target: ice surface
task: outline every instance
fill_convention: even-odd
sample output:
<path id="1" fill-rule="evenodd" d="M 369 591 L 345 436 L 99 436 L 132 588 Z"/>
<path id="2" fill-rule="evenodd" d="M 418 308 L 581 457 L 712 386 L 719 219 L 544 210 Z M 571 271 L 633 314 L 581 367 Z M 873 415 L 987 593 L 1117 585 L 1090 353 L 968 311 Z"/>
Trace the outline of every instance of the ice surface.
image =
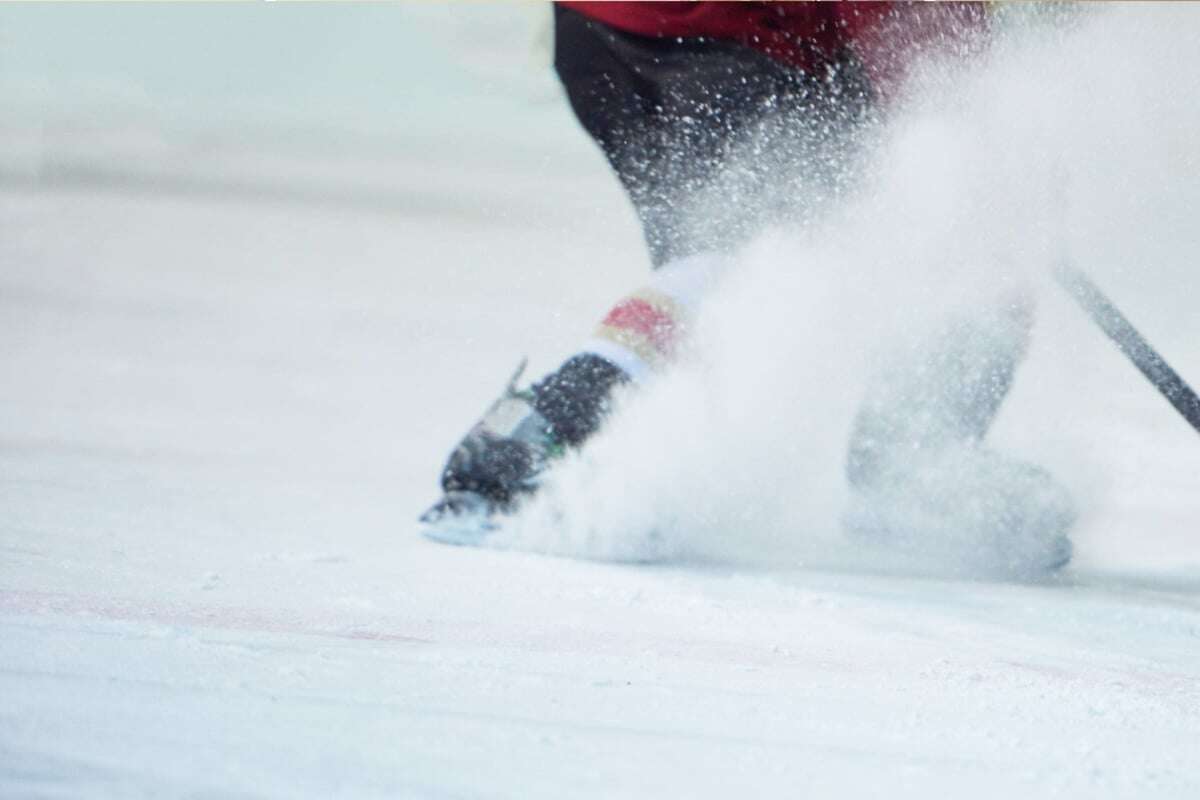
<path id="1" fill-rule="evenodd" d="M 126 7 L 107 19 L 108 38 L 79 34 L 100 18 L 92 7 L 0 8 L 7 115 L 0 128 L 0 789 L 4 797 L 153 796 L 723 796 L 735 794 L 1195 797 L 1200 788 L 1194 741 L 1200 730 L 1200 442 L 1067 300 L 1043 283 L 1031 355 L 995 430 L 994 445 L 1048 466 L 1081 502 L 1076 565 L 1059 580 L 1031 586 L 877 574 L 874 562 L 849 558 L 835 531 L 845 430 L 872 358 L 871 340 L 897 318 L 868 312 L 935 289 L 954 301 L 974 280 L 935 285 L 920 258 L 941 246 L 958 259 L 999 248 L 1021 264 L 1038 261 L 1053 245 L 1037 223 L 1049 202 L 1039 141 L 1069 162 L 1069 248 L 1185 376 L 1200 380 L 1195 274 L 1197 10 L 1130 6 L 1084 21 L 1071 38 L 1004 55 L 956 107 L 918 106 L 891 139 L 883 185 L 893 271 L 876 303 L 861 303 L 879 239 L 780 232 L 755 243 L 702 335 L 711 355 L 633 403 L 564 484 L 587 524 L 527 530 L 523 547 L 595 558 L 643 554 L 645 527 L 685 517 L 666 544 L 688 562 L 636 566 L 527 552 L 438 547 L 415 535 L 447 448 L 496 393 L 523 353 L 538 370 L 555 364 L 647 267 L 632 214 L 538 63 L 532 7 L 354 7 L 335 11 L 294 7 Z M 284 80 L 292 56 L 250 58 L 262 42 L 304 43 L 319 79 Z M 234 53 L 222 63 L 197 43 L 219 41 Z M 794 420 L 795 437 L 779 441 L 781 418 Z"/>

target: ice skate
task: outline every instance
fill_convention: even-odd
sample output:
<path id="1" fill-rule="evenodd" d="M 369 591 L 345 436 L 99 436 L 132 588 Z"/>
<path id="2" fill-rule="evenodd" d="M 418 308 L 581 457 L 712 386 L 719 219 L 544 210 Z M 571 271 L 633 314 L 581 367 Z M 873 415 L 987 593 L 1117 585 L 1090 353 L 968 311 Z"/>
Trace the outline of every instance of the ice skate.
<path id="1" fill-rule="evenodd" d="M 1073 549 L 1068 535 L 1077 517 L 1075 505 L 1066 489 L 1043 469 L 981 447 L 963 446 L 918 463 L 911 463 L 853 491 L 842 521 L 848 534 L 858 542 L 877 549 L 882 557 L 909 570 L 967 577 L 989 577 L 1020 580 L 1037 580 L 1051 575 L 1069 564 Z"/>
<path id="2" fill-rule="evenodd" d="M 503 517 L 513 512 L 522 500 L 534 492 L 549 461 L 563 452 L 564 447 L 555 437 L 552 424 L 534 407 L 535 395 L 533 389 L 517 390 L 517 383 L 526 365 L 523 361 L 501 396 L 472 428 L 450 455 L 441 477 L 444 496 L 420 517 L 424 535 L 439 542 L 464 545 L 478 544 L 497 529 Z"/>

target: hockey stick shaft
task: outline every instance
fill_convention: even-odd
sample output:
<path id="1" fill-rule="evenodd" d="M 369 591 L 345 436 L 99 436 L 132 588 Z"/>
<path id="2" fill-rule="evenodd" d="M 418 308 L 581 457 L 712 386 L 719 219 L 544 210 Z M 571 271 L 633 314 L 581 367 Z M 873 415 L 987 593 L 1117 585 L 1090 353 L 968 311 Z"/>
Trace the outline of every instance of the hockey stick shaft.
<path id="1" fill-rule="evenodd" d="M 1193 428 L 1200 432 L 1200 397 L 1149 343 L 1102 291 L 1084 272 L 1064 262 L 1055 271 L 1056 280 L 1077 302 L 1090 317 L 1138 369 L 1175 408 Z"/>

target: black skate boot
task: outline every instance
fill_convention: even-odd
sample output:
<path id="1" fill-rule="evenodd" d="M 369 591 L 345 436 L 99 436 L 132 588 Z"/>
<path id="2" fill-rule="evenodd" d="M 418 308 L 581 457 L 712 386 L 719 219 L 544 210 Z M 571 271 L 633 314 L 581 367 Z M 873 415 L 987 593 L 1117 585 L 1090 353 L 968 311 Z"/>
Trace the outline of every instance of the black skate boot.
<path id="1" fill-rule="evenodd" d="M 444 497 L 420 517 L 426 537 L 446 544 L 477 545 L 537 490 L 549 465 L 569 448 L 578 446 L 598 428 L 608 409 L 608 398 L 613 386 L 626 380 L 622 371 L 597 356 L 586 354 L 574 357 L 542 381 L 523 391 L 516 388 L 526 363 L 522 362 L 503 393 L 452 452 L 441 475 Z"/>
<path id="2" fill-rule="evenodd" d="M 533 493 L 548 461 L 562 453 L 564 448 L 555 438 L 552 425 L 534 408 L 535 395 L 531 389 L 521 391 L 515 387 L 526 365 L 523 361 L 501 396 L 472 428 L 452 453 L 442 473 L 444 497 L 420 517 L 427 538 L 453 544 L 473 544 L 496 528 L 496 518 L 512 511 L 522 496 Z"/>

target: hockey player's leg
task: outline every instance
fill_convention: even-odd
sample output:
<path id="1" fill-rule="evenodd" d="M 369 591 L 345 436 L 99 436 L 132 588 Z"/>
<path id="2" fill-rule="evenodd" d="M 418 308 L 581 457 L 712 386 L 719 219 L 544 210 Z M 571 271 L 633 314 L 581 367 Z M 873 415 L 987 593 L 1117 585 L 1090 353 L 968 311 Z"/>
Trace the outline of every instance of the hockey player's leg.
<path id="1" fill-rule="evenodd" d="M 511 384 L 450 455 L 441 479 L 445 497 L 423 516 L 429 535 L 446 541 L 467 542 L 477 539 L 536 490 L 556 455 L 581 446 L 603 423 L 616 386 L 642 381 L 669 363 L 683 335 L 687 315 L 714 276 L 721 257 L 701 252 L 707 244 L 689 236 L 679 211 L 684 195 L 716 172 L 727 134 L 722 127 L 685 125 L 681 121 L 695 114 L 692 105 L 703 102 L 706 88 L 691 75 L 698 69 L 718 69 L 712 59 L 729 49 L 714 45 L 705 48 L 625 34 L 556 6 L 556 68 L 579 121 L 604 152 L 639 216 L 655 270 L 647 284 L 615 304 L 582 349 L 559 368 L 524 390 Z M 730 66 L 721 79 L 736 81 L 740 74 Z"/>
<path id="2" fill-rule="evenodd" d="M 701 254 L 677 260 L 654 272 L 649 282 L 614 305 L 582 348 L 557 369 L 524 390 L 516 386 L 521 371 L 452 452 L 442 473 L 443 498 L 422 517 L 428 537 L 460 545 L 477 542 L 537 490 L 556 457 L 581 446 L 601 427 L 611 408 L 613 392 L 620 385 L 643 382 L 670 365 L 686 336 L 688 322 L 704 295 L 722 272 L 726 259 L 715 254 Z"/>
<path id="3" fill-rule="evenodd" d="M 1002 455 L 981 444 L 1011 385 L 1016 369 L 1025 352 L 1032 319 L 1031 301 L 1018 295 L 974 316 L 949 321 L 938 334 L 898 355 L 874 379 L 856 419 L 851 439 L 847 470 L 853 496 L 845 519 L 849 531 L 910 555 L 937 568 L 971 574 L 992 574 L 1009 577 L 1033 577 L 1061 567 L 1070 559 L 1071 547 L 1066 535 L 1075 517 L 1073 503 L 1064 489 L 1043 469 Z"/>
<path id="4" fill-rule="evenodd" d="M 641 381 L 670 362 L 684 336 L 688 314 L 724 267 L 724 253 L 753 233 L 763 203 L 751 202 L 769 194 L 754 184 L 735 203 L 721 193 L 720 181 L 726 160 L 741 134 L 754 131 L 768 109 L 807 108 L 806 136 L 825 129 L 829 120 L 815 113 L 816 100 L 831 82 L 814 80 L 738 43 L 715 40 L 643 37 L 622 32 L 556 6 L 556 69 L 581 125 L 599 145 L 627 193 L 640 220 L 655 271 L 648 284 L 616 304 L 583 349 L 556 371 L 523 391 L 511 385 L 455 450 L 443 473 L 444 498 L 424 518 L 436 539 L 471 541 L 536 490 L 555 455 L 583 444 L 603 422 L 615 386 Z M 719 202 L 697 201 L 704 194 L 717 195 Z M 771 184 L 767 174 L 756 175 L 758 183 Z M 779 130 L 796 132 L 780 120 Z"/>
<path id="5" fill-rule="evenodd" d="M 932 333 L 888 353 L 888 362 L 874 375 L 854 424 L 847 469 L 851 485 L 866 488 L 886 478 L 893 471 L 904 470 L 915 453 L 940 450 L 962 442 L 978 443 L 984 438 L 1010 388 L 1016 369 L 1026 350 L 1032 322 L 1032 305 L 1025 295 L 1015 295 L 977 313 L 945 319 Z"/>

